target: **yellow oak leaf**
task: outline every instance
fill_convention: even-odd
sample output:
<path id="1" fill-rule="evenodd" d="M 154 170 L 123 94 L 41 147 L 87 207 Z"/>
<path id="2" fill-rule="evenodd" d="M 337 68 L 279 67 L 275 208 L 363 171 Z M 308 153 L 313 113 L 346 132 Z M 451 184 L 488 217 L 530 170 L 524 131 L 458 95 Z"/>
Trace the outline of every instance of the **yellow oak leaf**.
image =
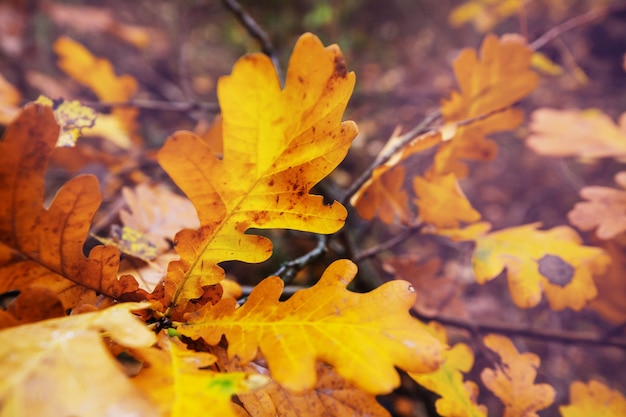
<path id="1" fill-rule="evenodd" d="M 83 247 L 93 216 L 101 201 L 98 180 L 92 175 L 79 176 L 67 182 L 58 192 L 48 208 L 44 208 L 44 179 L 47 162 L 58 138 L 59 128 L 49 107 L 32 104 L 27 106 L 7 129 L 0 145 L 0 271 L 3 278 L 0 282 L 0 292 L 23 289 L 35 285 L 45 286 L 59 296 L 65 308 L 71 308 L 80 303 L 94 303 L 98 294 L 110 297 L 110 301 L 138 288 L 136 281 L 130 276 L 121 277 L 118 281 L 119 251 L 110 246 L 98 246 L 92 249 L 87 259 L 83 254 Z"/>
<path id="2" fill-rule="evenodd" d="M 316 363 L 317 383 L 312 390 L 301 393 L 293 392 L 284 388 L 274 381 L 255 391 L 236 395 L 243 407 L 241 414 L 245 416 L 296 416 L 319 417 L 367 416 L 374 417 L 389 417 L 389 413 L 377 401 L 375 396 L 359 390 L 339 376 L 330 366 L 320 363 Z M 257 373 L 269 377 L 269 370 L 264 360 L 258 356 L 254 361 L 243 365 L 238 362 L 237 358 L 228 359 L 226 351 L 218 346 L 214 350 L 218 358 L 219 366 L 229 372 L 236 372 Z"/>
<path id="3" fill-rule="evenodd" d="M 414 177 L 413 184 L 415 191 L 417 197 L 415 201 L 419 211 L 419 216 L 424 222 L 432 224 L 439 228 L 456 227 L 462 222 L 470 223 L 477 222 L 481 217 L 480 213 L 473 208 L 471 204 L 462 191 L 458 183 L 454 174 L 432 176 L 428 179 L 418 176 Z"/>
<path id="4" fill-rule="evenodd" d="M 536 371 L 540 363 L 540 358 L 532 353 L 526 353 L 520 354 L 510 340 L 503 336 L 490 334 L 484 337 L 484 343 L 491 350 L 497 353 L 501 360 L 501 364 L 496 364 L 494 369 L 484 369 L 481 374 L 481 379 L 487 388 L 495 394 L 505 405 L 503 417 L 538 417 L 537 411 L 549 407 L 554 401 L 556 391 L 552 386 L 547 384 L 535 384 Z"/>
<path id="5" fill-rule="evenodd" d="M 161 331 L 159 338 L 158 348 L 145 349 L 137 352 L 145 364 L 140 373 L 132 379 L 133 384 L 142 390 L 158 407 L 161 416 L 180 417 L 202 415 L 232 417 L 236 416 L 231 403 L 231 397 L 235 394 L 245 393 L 262 387 L 269 382 L 269 377 L 256 373 L 233 372 L 221 373 L 206 368 L 214 364 L 217 358 L 208 352 L 198 352 L 190 350 L 177 338 L 171 338 Z"/>
<path id="6" fill-rule="evenodd" d="M 510 107 L 533 91 L 538 82 L 538 75 L 530 70 L 532 51 L 521 36 L 508 34 L 499 39 L 494 35 L 487 35 L 482 44 L 479 59 L 474 49 L 465 49 L 455 61 L 453 67 L 460 88 L 460 92 L 453 92 L 449 100 L 442 100 L 441 111 L 446 122 L 457 122 L 474 118 L 480 118 L 467 125 L 459 127 L 454 138 L 440 145 L 428 175 L 455 173 L 458 179 L 467 176 L 468 169 L 463 160 L 487 161 L 493 159 L 497 152 L 497 145 L 485 136 L 495 132 L 513 129 L 521 123 L 523 116 L 521 111 Z"/>
<path id="7" fill-rule="evenodd" d="M 93 56 L 89 50 L 79 43 L 67 37 L 61 37 L 54 42 L 53 49 L 59 57 L 58 66 L 76 81 L 92 90 L 101 102 L 127 102 L 136 92 L 138 88 L 136 79 L 129 75 L 116 76 L 112 64 L 106 59 Z M 100 116 L 93 127 L 93 132 L 104 133 L 106 138 L 112 139 L 123 148 L 129 148 L 131 144 L 131 139 L 136 130 L 136 121 L 138 109 L 130 107 L 114 107 L 111 112 L 111 116 L 117 122 L 112 122 L 105 116 Z M 115 133 L 120 133 L 120 129 L 125 133 L 125 137 L 121 138 L 117 135 L 106 134 L 111 130 Z M 107 124 L 106 128 L 99 126 L 103 123 Z M 89 128 L 83 133 L 88 134 Z"/>
<path id="8" fill-rule="evenodd" d="M 498 24 L 513 15 L 517 14 L 522 4 L 522 0 L 469 0 L 453 8 L 448 17 L 448 20 L 451 26 L 458 27 L 466 23 L 471 22 L 477 31 L 483 33 L 490 31 Z"/>
<path id="9" fill-rule="evenodd" d="M 342 377 L 364 391 L 374 394 L 389 392 L 401 382 L 394 366 L 413 372 L 427 372 L 436 369 L 441 361 L 441 344 L 424 330 L 424 325 L 410 316 L 409 310 L 415 302 L 414 290 L 407 281 L 391 281 L 365 295 L 347 291 L 346 287 L 356 274 L 356 265 L 347 260 L 339 260 L 330 265 L 316 285 L 297 292 L 285 302 L 278 302 L 284 283 L 277 277 L 267 278 L 255 287 L 245 304 L 237 309 L 233 299 L 223 300 L 213 306 L 206 305 L 196 312 L 186 316 L 187 321 L 178 328 L 179 333 L 196 339 L 203 338 L 208 344 L 216 345 L 224 334 L 228 342 L 228 353 L 230 357 L 238 356 L 244 364 L 254 359 L 259 350 L 266 358 L 273 380 L 290 390 L 301 391 L 312 388 L 316 383 L 315 360 L 320 360 L 333 366 Z"/>
<path id="10" fill-rule="evenodd" d="M 521 308 L 530 308 L 536 306 L 541 299 L 543 290 L 551 308 L 558 311 L 568 307 L 579 312 L 597 293 L 593 278 L 603 273 L 610 262 L 608 257 L 602 249 L 583 245 L 579 236 L 572 228 L 565 226 L 556 227 L 547 231 L 538 230 L 539 222 L 505 229 L 475 237 L 476 246 L 472 262 L 477 283 L 482 284 L 495 278 L 506 268 L 510 293 L 515 304 Z"/>
<path id="11" fill-rule="evenodd" d="M 608 187 L 596 186 L 586 186 L 580 192 L 580 196 L 588 201 L 576 203 L 574 207 L 568 214 L 568 219 L 570 223 L 582 230 L 587 231 L 596 229 L 595 233 L 598 238 L 603 239 L 609 239 L 613 238 L 626 230 L 626 191 L 623 191 Z M 626 188 L 626 170 L 615 175 L 615 182 L 623 188 Z"/>
<path id="12" fill-rule="evenodd" d="M 129 415 L 158 416 L 156 408 L 141 391 L 134 387 L 105 346 L 103 336 L 127 348 L 146 348 L 155 342 L 155 335 L 141 322 L 130 311 L 148 308 L 148 303 L 123 303 L 101 311 L 70 316 L 15 327 L 0 331 L 0 366 L 5 373 L 0 380 L 0 417 L 97 416 Z"/>
<path id="13" fill-rule="evenodd" d="M 458 343 L 451 348 L 443 352 L 444 362 L 437 371 L 420 374 L 409 373 L 410 377 L 427 389 L 441 396 L 435 403 L 437 413 L 444 417 L 487 417 L 487 411 L 485 406 L 476 404 L 479 389 L 473 381 L 463 381 L 463 373 L 468 373 L 474 365 L 474 354 L 470 347 L 462 343 Z M 430 326 L 432 334 L 443 344 L 447 344 L 447 336 L 444 327 L 437 324 Z"/>
<path id="14" fill-rule="evenodd" d="M 626 157 L 626 113 L 621 115 L 617 124 L 607 115 L 597 109 L 579 110 L 561 110 L 542 108 L 532 112 L 530 127 L 531 133 L 526 142 L 527 146 L 536 152 L 543 155 L 565 157 L 571 156 L 587 159 L 594 159 L 608 157 Z"/>
<path id="15" fill-rule="evenodd" d="M 570 386 L 570 405 L 563 405 L 558 408 L 562 417 L 586 417 L 590 416 L 599 417 L 620 417 L 626 415 L 626 398 L 619 391 L 611 389 L 599 381 L 591 379 L 588 384 L 578 381 L 574 381 Z"/>
<path id="16" fill-rule="evenodd" d="M 344 223 L 348 211 L 339 203 L 325 204 L 322 196 L 308 194 L 312 187 L 332 171 L 344 158 L 358 130 L 353 122 L 340 122 L 354 85 L 354 74 L 347 71 L 340 51 L 336 45 L 325 47 L 313 34 L 305 34 L 296 43 L 287 72 L 285 86 L 282 90 L 270 58 L 262 54 L 254 54 L 243 57 L 234 66 L 232 75 L 220 78 L 218 85 L 218 97 L 222 111 L 224 144 L 223 159 L 218 159 L 204 140 L 190 132 L 179 132 L 170 137 L 158 154 L 158 161 L 189 198 L 197 210 L 201 225 L 198 231 L 184 230 L 176 235 L 176 249 L 182 260 L 171 263 L 165 284 L 175 303 L 197 297 L 201 286 L 217 283 L 223 279 L 223 270 L 216 264 L 229 260 L 261 263 L 271 255 L 272 245 L 268 238 L 245 232 L 251 228 L 283 228 L 320 233 L 335 233 Z"/>

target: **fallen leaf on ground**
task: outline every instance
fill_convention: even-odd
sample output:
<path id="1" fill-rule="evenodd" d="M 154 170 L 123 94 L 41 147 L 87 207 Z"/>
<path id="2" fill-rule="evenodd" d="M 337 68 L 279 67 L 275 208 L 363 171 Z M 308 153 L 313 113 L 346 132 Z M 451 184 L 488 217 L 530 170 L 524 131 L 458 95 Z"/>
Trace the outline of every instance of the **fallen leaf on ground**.
<path id="1" fill-rule="evenodd" d="M 584 231 L 596 229 L 595 235 L 601 239 L 610 239 L 625 231 L 626 231 L 626 191 L 618 190 L 610 187 L 592 186 L 586 186 L 580 192 L 580 196 L 588 201 L 576 203 L 574 207 L 567 215 L 570 223 Z M 623 188 L 626 188 L 626 172 L 621 172 L 615 175 L 615 182 Z"/>
<path id="2" fill-rule="evenodd" d="M 563 405 L 558 408 L 562 417 L 621 417 L 626 415 L 626 399 L 619 391 L 611 389 L 601 382 L 591 379 L 588 384 L 579 381 L 575 381 L 570 384 L 570 405 Z"/>
<path id="3" fill-rule="evenodd" d="M 582 110 L 561 110 L 542 108 L 532 112 L 530 127 L 531 132 L 526 143 L 532 150 L 543 155 L 563 157 L 577 157 L 587 159 L 594 159 L 608 157 L 626 157 L 626 113 L 621 116 L 617 125 L 604 113 L 596 109 Z"/>
<path id="4" fill-rule="evenodd" d="M 481 374 L 481 379 L 487 388 L 495 394 L 504 404 L 505 408 L 503 417 L 538 417 L 537 411 L 547 408 L 554 402 L 556 392 L 554 388 L 547 384 L 534 384 L 540 361 L 539 357 L 532 353 L 519 353 L 511 341 L 503 336 L 490 334 L 484 337 L 484 343 L 491 350 L 497 353 L 501 360 L 501 364 L 495 364 L 495 369 L 485 368 Z"/>
<path id="5" fill-rule="evenodd" d="M 48 320 L 32 324 L 23 325 L 0 331 L 0 366 L 5 373 L 0 380 L 0 416 L 14 417 L 100 416 L 128 415 L 157 416 L 156 409 L 142 392 L 133 386 L 106 347 L 102 339 L 104 335 L 121 345 L 130 348 L 148 347 L 155 342 L 154 333 L 147 329 L 143 323 L 129 312 L 146 308 L 150 304 L 140 303 L 125 303 L 101 311 Z"/>
<path id="6" fill-rule="evenodd" d="M 19 105 L 21 98 L 19 91 L 0 74 L 0 125 L 7 125 L 18 115 L 20 110 Z"/>
<path id="7" fill-rule="evenodd" d="M 89 107 L 82 105 L 79 101 L 53 100 L 41 95 L 35 102 L 52 108 L 56 121 L 60 128 L 60 134 L 55 146 L 58 147 L 74 147 L 82 130 L 92 127 L 95 123 L 97 115 L 95 111 Z"/>
<path id="8" fill-rule="evenodd" d="M 400 383 L 395 367 L 416 373 L 432 371 L 439 366 L 441 359 L 441 347 L 438 341 L 426 332 L 423 325 L 408 314 L 415 301 L 414 290 L 407 281 L 391 281 L 366 294 L 359 294 L 347 291 L 345 287 L 356 276 L 356 265 L 346 260 L 339 260 L 330 265 L 316 285 L 297 292 L 285 302 L 278 302 L 283 286 L 279 277 L 269 277 L 256 286 L 243 306 L 238 309 L 233 299 L 223 300 L 213 306 L 207 305 L 195 313 L 187 315 L 187 321 L 177 329 L 182 334 L 195 339 L 202 338 L 211 345 L 216 345 L 224 334 L 228 342 L 228 357 L 238 356 L 244 363 L 252 361 L 259 350 L 266 357 L 273 379 L 285 388 L 299 392 L 314 387 L 316 382 L 315 361 L 320 360 L 333 366 L 337 373 L 360 389 L 373 394 L 388 393 Z"/>

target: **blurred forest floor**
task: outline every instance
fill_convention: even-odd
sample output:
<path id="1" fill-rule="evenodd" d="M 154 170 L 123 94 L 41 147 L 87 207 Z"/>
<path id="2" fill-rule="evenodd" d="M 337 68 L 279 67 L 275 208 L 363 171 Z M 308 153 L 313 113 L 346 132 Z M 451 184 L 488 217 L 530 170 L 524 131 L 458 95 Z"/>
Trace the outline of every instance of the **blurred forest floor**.
<path id="1" fill-rule="evenodd" d="M 238 56 L 261 49 L 259 44 L 219 0 L 54 1 L 0 0 L 0 74 L 20 91 L 22 105 L 42 95 L 97 102 L 92 92 L 79 86 L 57 67 L 53 44 L 56 39 L 65 35 L 85 45 L 94 55 L 108 59 L 118 74 L 129 74 L 139 81 L 139 93 L 132 99 L 137 105 L 143 146 L 157 150 L 169 134 L 182 129 L 205 131 L 217 113 L 216 85 L 219 77 L 229 73 Z M 453 28 L 447 19 L 452 9 L 464 2 L 448 0 L 398 0 L 290 1 L 270 0 L 262 2 L 241 0 L 241 5 L 269 37 L 284 71 L 297 36 L 310 30 L 326 44 L 337 43 L 343 52 L 349 69 L 356 72 L 357 84 L 345 118 L 357 121 L 360 132 L 346 160 L 334 175 L 335 182 L 344 187 L 365 170 L 397 126 L 409 130 L 438 108 L 441 100 L 457 87 L 451 64 L 462 48 L 477 48 L 485 34 L 468 24 Z M 461 183 L 471 202 L 496 229 L 540 221 L 548 228 L 567 223 L 566 214 L 579 199 L 578 192 L 585 185 L 613 185 L 613 175 L 624 168 L 622 163 L 604 159 L 590 165 L 576 160 L 539 157 L 523 145 L 526 131 L 525 124 L 514 132 L 496 135 L 500 153 L 494 162 L 473 165 L 472 175 Z M 619 12 L 611 13 L 567 32 L 540 50 L 564 69 L 561 75 L 544 75 L 538 89 L 520 105 L 529 111 L 541 107 L 566 108 L 598 108 L 615 119 L 626 109 L 626 6 Z M 560 23 L 612 2 L 588 0 L 539 0 L 525 2 L 524 12 L 496 22 L 491 31 L 497 33 L 523 33 L 531 42 Z M 52 169 L 50 176 L 50 188 L 76 173 Z M 154 161 L 146 161 L 141 176 L 162 177 Z M 107 166 L 92 164 L 79 168 L 105 178 Z M 115 187 L 141 181 L 130 171 Z M 414 171 L 424 170 L 426 161 L 417 157 Z M 612 358 L 606 358 L 604 371 L 611 374 Z M 615 389 L 626 389 L 623 374 Z M 553 360 L 565 361 L 565 356 L 553 355 Z M 553 365 L 566 368 L 567 362 Z"/>

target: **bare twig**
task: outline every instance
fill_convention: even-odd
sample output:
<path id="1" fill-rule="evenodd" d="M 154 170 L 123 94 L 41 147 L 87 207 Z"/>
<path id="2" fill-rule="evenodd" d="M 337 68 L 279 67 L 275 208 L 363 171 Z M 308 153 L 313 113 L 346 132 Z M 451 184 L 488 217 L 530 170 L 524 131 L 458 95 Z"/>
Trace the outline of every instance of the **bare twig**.
<path id="1" fill-rule="evenodd" d="M 297 273 L 300 270 L 313 261 L 324 255 L 327 249 L 326 244 L 328 239 L 327 235 L 316 235 L 318 242 L 315 248 L 303 255 L 293 260 L 282 263 L 279 269 L 272 274 L 272 276 L 279 276 L 286 284 L 291 282 Z"/>
<path id="2" fill-rule="evenodd" d="M 570 19 L 560 24 L 546 32 L 529 45 L 532 50 L 538 50 L 550 42 L 567 32 L 574 29 L 591 23 L 609 14 L 624 10 L 626 10 L 626 2 L 618 2 L 606 6 L 593 9 L 585 13 Z"/>
<path id="3" fill-rule="evenodd" d="M 483 323 L 476 321 L 471 321 L 458 318 L 435 315 L 428 315 L 418 312 L 414 308 L 413 312 L 416 317 L 425 321 L 435 321 L 448 326 L 465 329 L 476 335 L 480 333 L 496 333 L 511 336 L 519 336 L 546 341 L 568 344 L 592 345 L 606 347 L 616 347 L 622 349 L 626 349 L 626 339 L 622 338 L 608 338 L 597 334 L 561 331 L 549 331 L 525 327 L 517 326 L 510 322 L 504 323 Z"/>
<path id="4" fill-rule="evenodd" d="M 368 258 L 372 257 L 401 243 L 423 228 L 424 224 L 421 223 L 404 230 L 400 233 L 394 236 L 388 240 L 372 247 L 368 249 L 362 251 L 353 256 L 352 259 L 356 264 Z"/>
<path id="5" fill-rule="evenodd" d="M 271 59 L 282 86 L 283 83 L 283 75 L 276 51 L 267 34 L 243 8 L 236 0 L 222 0 L 223 4 L 234 14 L 237 19 L 253 38 L 257 39 L 261 46 L 262 51 Z"/>
<path id="6" fill-rule="evenodd" d="M 185 112 L 193 110 L 201 110 L 213 113 L 219 113 L 219 105 L 216 103 L 190 102 L 176 101 L 161 101 L 145 99 L 136 99 L 123 102 L 83 102 L 81 103 L 97 110 L 106 110 L 118 107 L 134 107 L 142 109 L 181 112 Z"/>

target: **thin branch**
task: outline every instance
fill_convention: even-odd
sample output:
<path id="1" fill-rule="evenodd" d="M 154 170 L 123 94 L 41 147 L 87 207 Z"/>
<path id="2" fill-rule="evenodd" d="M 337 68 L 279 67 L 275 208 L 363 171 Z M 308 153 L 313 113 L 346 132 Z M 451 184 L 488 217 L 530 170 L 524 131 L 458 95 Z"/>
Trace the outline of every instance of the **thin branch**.
<path id="1" fill-rule="evenodd" d="M 608 338 L 595 334 L 564 331 L 549 331 L 525 327 L 517 326 L 510 322 L 504 323 L 484 323 L 466 320 L 454 317 L 450 317 L 434 315 L 427 315 L 419 312 L 413 309 L 414 315 L 418 318 L 425 321 L 435 321 L 448 326 L 464 329 L 476 334 L 481 333 L 496 333 L 511 336 L 519 336 L 553 342 L 567 344 L 577 344 L 607 347 L 616 347 L 622 349 L 626 349 L 626 339 L 622 338 Z"/>
<path id="2" fill-rule="evenodd" d="M 376 245 L 368 249 L 362 251 L 353 256 L 352 259 L 356 264 L 368 258 L 372 257 L 401 243 L 423 228 L 424 224 L 420 223 L 404 230 L 400 233 L 394 236 L 386 241 Z"/>
<path id="3" fill-rule="evenodd" d="M 609 14 L 624 10 L 626 10 L 626 2 L 620 2 L 605 6 L 593 9 L 585 13 L 570 19 L 560 24 L 546 32 L 529 45 L 532 50 L 538 50 L 563 34 L 574 29 L 591 23 Z"/>
<path id="4" fill-rule="evenodd" d="M 257 40 L 261 46 L 262 52 L 266 54 L 271 60 L 282 86 L 283 84 L 283 75 L 276 51 L 268 35 L 244 9 L 236 0 L 222 0 L 224 6 L 232 12 L 237 19 L 253 38 L 257 39 Z"/>
<path id="5" fill-rule="evenodd" d="M 176 101 L 161 101 L 145 99 L 136 99 L 123 102 L 94 102 L 82 101 L 83 104 L 98 110 L 107 110 L 118 107 L 134 107 L 142 109 L 181 112 L 185 112 L 193 110 L 202 110 L 213 113 L 219 113 L 219 105 L 216 103 L 190 102 Z"/>
<path id="6" fill-rule="evenodd" d="M 410 131 L 401 136 L 397 144 L 381 155 L 363 172 L 359 178 L 353 182 L 342 198 L 341 202 L 344 206 L 349 202 L 350 198 L 367 182 L 376 168 L 386 162 L 395 154 L 418 136 L 430 130 L 429 125 L 442 115 L 439 109 L 429 115 L 421 122 Z"/>
<path id="7" fill-rule="evenodd" d="M 327 235 L 316 235 L 318 242 L 315 248 L 303 255 L 293 260 L 282 263 L 279 269 L 272 274 L 272 276 L 278 276 L 287 284 L 291 282 L 297 273 L 307 265 L 325 254 L 327 249 L 326 245 L 327 243 Z"/>

